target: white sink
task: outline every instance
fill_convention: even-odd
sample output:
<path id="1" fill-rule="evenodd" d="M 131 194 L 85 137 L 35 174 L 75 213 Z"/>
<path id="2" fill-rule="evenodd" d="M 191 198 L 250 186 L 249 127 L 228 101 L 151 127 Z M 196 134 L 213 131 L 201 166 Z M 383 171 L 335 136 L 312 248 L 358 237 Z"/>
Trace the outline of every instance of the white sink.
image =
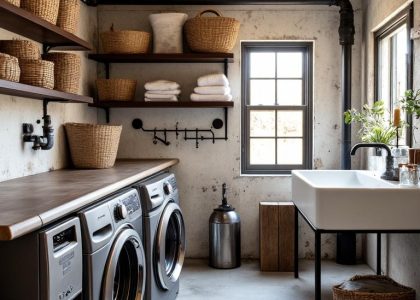
<path id="1" fill-rule="evenodd" d="M 369 171 L 347 170 L 293 170 L 292 175 L 292 200 L 299 209 L 317 229 L 334 230 L 416 230 L 420 229 L 420 188 L 416 187 L 407 188 L 392 182 L 383 180 Z"/>

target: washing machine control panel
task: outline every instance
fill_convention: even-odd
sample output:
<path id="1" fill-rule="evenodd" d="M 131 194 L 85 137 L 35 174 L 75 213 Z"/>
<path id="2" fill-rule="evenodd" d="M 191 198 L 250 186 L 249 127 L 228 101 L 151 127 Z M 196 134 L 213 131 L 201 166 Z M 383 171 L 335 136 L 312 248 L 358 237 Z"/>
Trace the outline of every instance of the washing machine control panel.
<path id="1" fill-rule="evenodd" d="M 115 221 L 118 222 L 130 218 L 134 217 L 133 214 L 137 213 L 137 214 L 141 213 L 141 206 L 139 197 L 137 191 L 131 190 L 121 196 L 112 204 L 112 208 L 114 216 Z"/>

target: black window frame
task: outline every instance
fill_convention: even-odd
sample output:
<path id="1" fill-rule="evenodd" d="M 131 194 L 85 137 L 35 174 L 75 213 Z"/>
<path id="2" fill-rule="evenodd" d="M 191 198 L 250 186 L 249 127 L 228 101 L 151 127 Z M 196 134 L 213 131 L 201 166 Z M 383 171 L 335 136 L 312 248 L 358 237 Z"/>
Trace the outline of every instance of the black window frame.
<path id="1" fill-rule="evenodd" d="M 404 9 L 374 32 L 374 102 L 379 101 L 379 91 L 381 84 L 381 78 L 379 69 L 381 58 L 379 45 L 382 39 L 386 38 L 390 35 L 397 29 L 405 24 L 407 27 L 407 50 L 408 54 L 407 61 L 407 89 L 413 89 L 413 64 L 414 60 L 413 53 L 413 42 L 411 39 L 410 32 L 414 25 L 414 20 L 413 5 L 412 3 Z M 406 116 L 405 120 L 409 125 L 406 130 L 406 145 L 412 148 L 413 142 L 413 133 L 412 129 L 413 121 L 412 116 Z M 389 104 L 391 115 L 393 106 L 392 97 Z M 392 83 L 393 78 L 391 73 L 390 80 Z M 392 65 L 391 63 L 390 69 L 392 69 Z"/>
<path id="2" fill-rule="evenodd" d="M 313 65 L 313 53 L 314 43 L 310 41 L 250 41 L 241 43 L 241 91 L 242 89 L 241 111 L 241 174 L 248 175 L 285 175 L 290 174 L 293 169 L 313 169 Z M 301 165 L 278 165 L 274 164 L 266 165 L 250 165 L 250 129 L 249 110 L 273 110 L 278 111 L 295 110 L 299 110 L 303 111 L 303 132 L 302 136 L 303 142 L 303 156 Z M 264 51 L 283 52 L 298 51 L 304 54 L 302 82 L 303 86 L 302 93 L 302 105 L 250 105 L 250 90 L 249 85 L 250 77 L 249 73 L 250 69 L 249 54 L 252 52 L 266 52 Z M 276 142 L 279 137 L 275 136 Z"/>

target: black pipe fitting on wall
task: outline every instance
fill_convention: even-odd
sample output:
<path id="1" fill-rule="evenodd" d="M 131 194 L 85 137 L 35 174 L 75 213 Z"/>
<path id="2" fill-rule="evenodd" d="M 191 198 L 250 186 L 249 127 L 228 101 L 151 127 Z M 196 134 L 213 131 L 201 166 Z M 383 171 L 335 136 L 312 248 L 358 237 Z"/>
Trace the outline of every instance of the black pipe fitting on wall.
<path id="1" fill-rule="evenodd" d="M 354 13 L 352 5 L 350 0 L 337 0 L 336 5 L 340 7 L 340 22 L 339 31 L 340 45 L 353 45 L 354 43 L 355 30 L 354 23 Z"/>
<path id="2" fill-rule="evenodd" d="M 48 100 L 44 100 L 43 107 L 43 127 L 42 125 L 43 132 L 42 136 L 32 134 L 34 130 L 33 125 L 25 123 L 23 125 L 23 142 L 32 142 L 33 144 L 32 150 L 49 150 L 53 148 L 54 144 L 54 130 L 52 126 L 51 116 L 47 112 Z"/>

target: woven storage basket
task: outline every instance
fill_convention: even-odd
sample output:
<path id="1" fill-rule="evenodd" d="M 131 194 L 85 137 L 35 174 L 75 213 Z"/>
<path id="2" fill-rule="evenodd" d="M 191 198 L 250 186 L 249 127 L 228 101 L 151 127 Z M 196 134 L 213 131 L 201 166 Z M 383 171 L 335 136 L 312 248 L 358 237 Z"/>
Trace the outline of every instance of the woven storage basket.
<path id="1" fill-rule="evenodd" d="M 57 26 L 73 34 L 77 33 L 80 16 L 80 0 L 60 0 L 59 15 L 58 13 Z"/>
<path id="2" fill-rule="evenodd" d="M 6 2 L 8 2 L 18 7 L 20 7 L 20 2 L 22 1 L 18 0 L 6 0 Z"/>
<path id="3" fill-rule="evenodd" d="M 0 79 L 5 80 L 16 82 L 19 82 L 20 77 L 20 73 L 21 73 L 19 65 L 18 60 L 17 58 L 6 54 L 0 53 Z"/>
<path id="4" fill-rule="evenodd" d="M 2 40 L 0 43 L 0 52 L 5 53 L 18 58 L 18 60 L 27 59 L 37 60 L 41 58 L 40 50 L 39 46 L 35 43 L 31 41 L 25 40 Z"/>
<path id="5" fill-rule="evenodd" d="M 133 101 L 135 97 L 136 88 L 137 82 L 136 80 L 126 79 L 99 79 L 96 81 L 98 92 L 98 99 L 101 101 Z"/>
<path id="6" fill-rule="evenodd" d="M 21 7 L 26 10 L 39 17 L 55 25 L 57 22 L 58 15 L 60 3 L 60 0 L 21 0 Z"/>
<path id="7" fill-rule="evenodd" d="M 240 22 L 233 18 L 223 17 L 217 10 L 204 10 L 195 17 L 188 20 L 185 24 L 185 30 L 187 42 L 192 51 L 201 52 L 208 52 L 213 53 L 215 52 L 226 53 L 231 51 L 235 45 L 240 27 Z M 216 17 L 203 17 L 202 14 L 209 12 L 216 14 Z"/>
<path id="8" fill-rule="evenodd" d="M 79 55 L 75 54 L 56 52 L 43 55 L 43 58 L 54 63 L 54 89 L 60 91 L 64 92 L 77 94 L 79 92 L 79 88 L 81 68 L 81 60 Z"/>
<path id="9" fill-rule="evenodd" d="M 26 84 L 45 88 L 52 89 L 54 88 L 54 63 L 49 61 L 41 60 L 20 60 L 19 63 L 21 69 L 21 73 L 20 82 Z"/>
<path id="10" fill-rule="evenodd" d="M 114 165 L 117 153 L 122 126 L 93 125 L 89 124 L 71 123 L 66 123 L 65 127 L 69 144 L 72 160 L 75 167 L 80 168 L 109 168 Z"/>
<path id="11" fill-rule="evenodd" d="M 415 291 L 413 289 L 399 284 L 393 280 L 386 276 L 368 275 L 363 276 L 354 276 L 347 282 L 333 287 L 333 299 L 336 300 L 416 300 Z"/>
<path id="12" fill-rule="evenodd" d="M 146 53 L 149 49 L 151 36 L 150 33 L 141 31 L 132 31 L 128 30 L 120 31 L 114 31 L 113 25 L 110 31 L 101 33 L 102 46 L 104 53 L 117 54 L 127 54 Z"/>

